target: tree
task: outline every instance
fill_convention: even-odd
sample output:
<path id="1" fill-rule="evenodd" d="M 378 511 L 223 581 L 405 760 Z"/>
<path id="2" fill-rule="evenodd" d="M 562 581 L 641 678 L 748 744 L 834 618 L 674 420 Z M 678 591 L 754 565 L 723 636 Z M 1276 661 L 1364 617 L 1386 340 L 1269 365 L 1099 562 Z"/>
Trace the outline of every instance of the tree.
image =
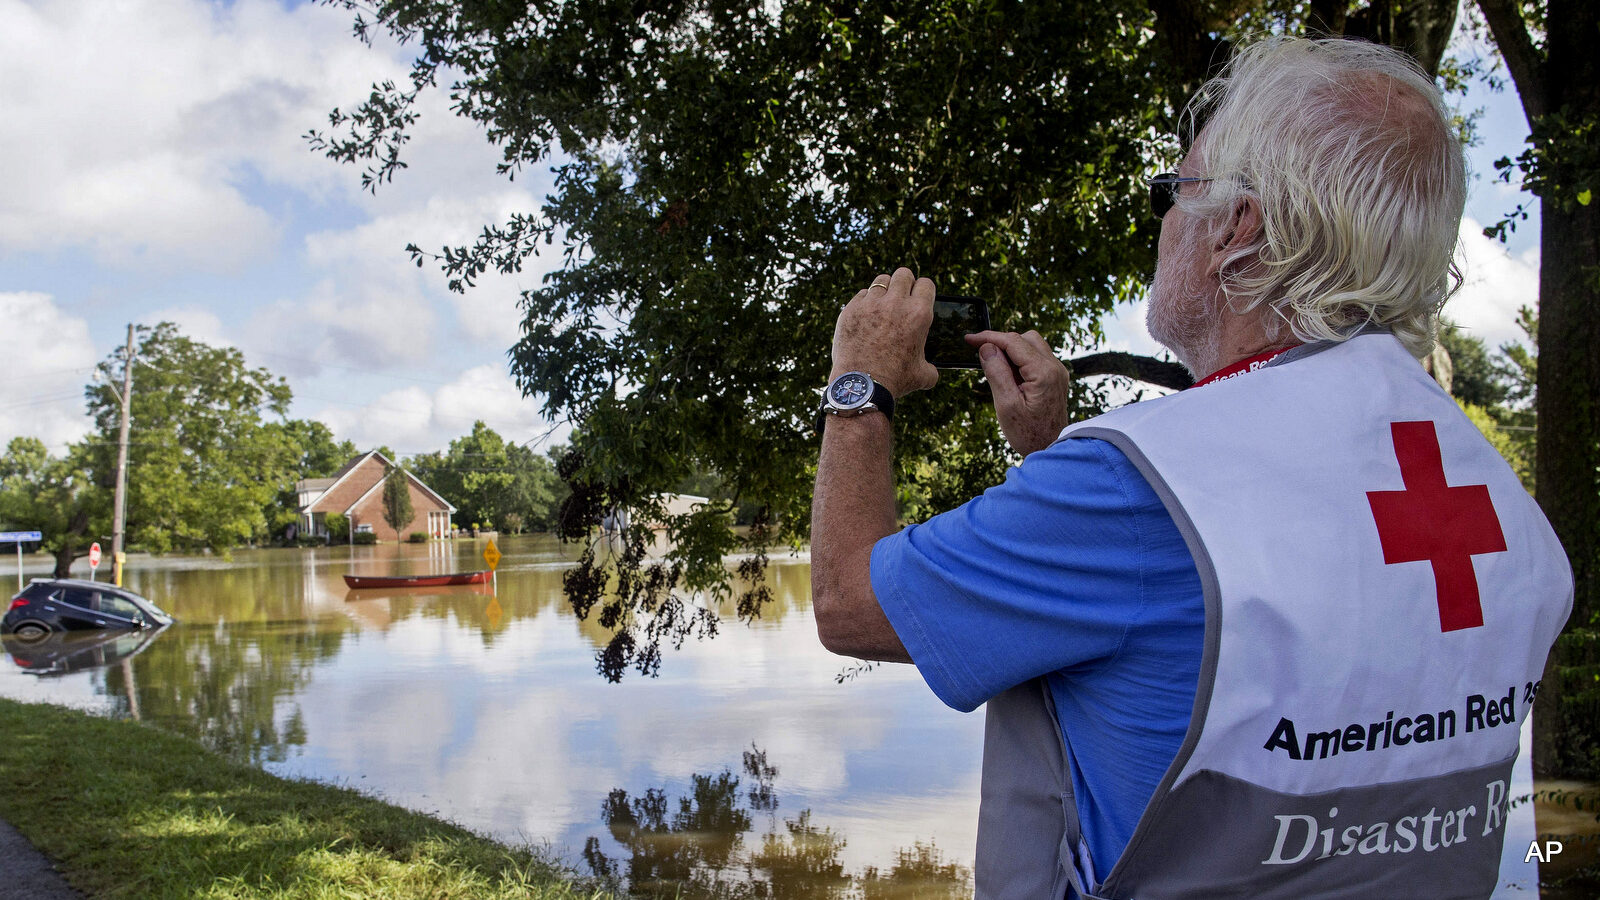
<path id="1" fill-rule="evenodd" d="M 513 532 L 528 524 L 549 529 L 561 498 L 561 484 L 550 462 L 523 445 L 504 440 L 482 421 L 476 421 L 470 434 L 451 442 L 445 454 L 433 453 L 411 457 L 408 464 L 418 477 L 457 507 L 456 516 L 463 522 L 483 522 Z M 517 516 L 521 523 L 513 527 L 509 516 Z"/>
<path id="2" fill-rule="evenodd" d="M 358 453 L 352 441 L 335 441 L 329 427 L 320 421 L 292 419 L 279 423 L 269 423 L 265 426 L 283 441 L 291 460 L 291 475 L 279 488 L 273 501 L 264 512 L 270 535 L 282 536 L 289 525 L 299 522 L 299 496 L 295 486 L 299 480 L 330 477 Z"/>
<path id="3" fill-rule="evenodd" d="M 336 441 L 330 428 L 321 421 L 292 419 L 273 426 L 284 435 L 294 454 L 292 465 L 299 478 L 319 478 L 331 476 L 358 454 L 355 445 L 350 440 Z"/>
<path id="4" fill-rule="evenodd" d="M 1490 442 L 1506 459 L 1530 493 L 1535 492 L 1535 415 L 1532 405 L 1532 373 L 1536 358 L 1521 343 L 1511 342 L 1502 345 L 1496 356 L 1491 356 L 1482 340 L 1445 321 L 1438 335 L 1452 362 L 1451 393 Z M 1532 310 L 1523 307 L 1519 321 L 1530 339 L 1536 340 L 1537 324 Z"/>
<path id="5" fill-rule="evenodd" d="M 268 427 L 267 416 L 282 417 L 292 396 L 286 382 L 263 368 L 250 369 L 237 349 L 212 347 L 182 335 L 172 323 L 161 323 L 153 328 L 140 328 L 131 401 L 126 530 L 130 541 L 155 552 L 206 547 L 224 549 L 264 538 L 268 530 L 265 512 L 280 486 L 291 478 L 294 454 L 281 429 Z M 99 365 L 100 380 L 87 386 L 84 395 L 97 432 L 86 441 L 86 458 L 97 483 L 109 489 L 113 482 L 120 408 L 118 393 L 125 351 L 120 347 Z"/>
<path id="6" fill-rule="evenodd" d="M 557 185 L 545 205 L 486 228 L 472 245 L 410 252 L 419 265 L 434 259 L 458 291 L 488 271 L 516 272 L 538 248 L 562 240 L 563 266 L 523 298 L 527 317 L 511 365 L 525 392 L 547 397 L 547 413 L 581 425 L 562 472 L 573 488 L 562 521 L 576 535 L 607 509 L 631 507 L 636 522 L 664 523 L 678 541 L 672 557 L 687 590 L 716 590 L 732 540 L 722 502 L 691 516 L 668 517 L 653 496 L 694 472 L 719 472 L 731 497 L 761 505 L 756 540 L 803 540 L 816 442 L 811 423 L 837 308 L 874 273 L 903 262 L 938 279 L 941 289 L 991 298 L 997 328 L 1037 327 L 1059 351 L 1095 343 L 1101 317 L 1117 301 L 1138 296 L 1153 260 L 1155 223 L 1142 212 L 1142 179 L 1177 158 L 1176 115 L 1186 97 L 1227 59 L 1236 35 L 1263 31 L 1355 35 L 1405 49 L 1452 88 L 1483 69 L 1445 56 L 1458 14 L 1456 0 L 1112 0 L 1101 2 L 624 3 L 539 1 L 511 6 L 487 0 L 332 1 L 372 15 L 356 17 L 358 37 L 381 30 L 420 49 L 408 84 L 380 84 L 354 112 L 333 111 L 330 132 L 309 135 L 330 158 L 367 165 L 362 182 L 372 189 L 396 176 L 419 96 L 449 72 L 455 112 L 484 126 L 508 176 L 553 159 Z M 1595 290 L 1594 115 L 1600 80 L 1586 42 L 1595 32 L 1596 5 L 1585 0 L 1479 0 L 1536 128 L 1528 182 L 1544 200 L 1542 304 L 1560 307 L 1541 333 L 1539 495 L 1573 558 L 1579 581 L 1578 623 L 1599 608 L 1600 501 L 1595 486 L 1600 409 Z M 897 413 L 897 478 L 916 516 L 955 505 L 996 480 L 1010 459 L 971 375 L 947 372 L 937 390 L 910 398 Z M 589 603 L 603 579 L 587 557 L 571 584 Z M 1087 413 L 1104 397 L 1087 388 L 1073 403 Z M 610 616 L 625 626 L 648 590 Z"/>
<path id="7" fill-rule="evenodd" d="M 419 468 L 419 475 L 457 507 L 457 515 L 463 523 L 484 523 L 490 527 L 499 523 L 501 514 L 510 510 L 507 495 L 516 479 L 508 464 L 507 443 L 481 420 L 474 423 L 471 433 L 451 442 L 444 457 L 433 454 L 425 476 Z"/>
<path id="8" fill-rule="evenodd" d="M 410 523 L 415 514 L 410 495 L 409 477 L 401 466 L 389 466 L 384 481 L 382 495 L 382 514 L 385 522 L 398 533 Z"/>
<path id="9" fill-rule="evenodd" d="M 325 424 L 281 419 L 291 397 L 285 382 L 263 369 L 249 369 L 238 350 L 212 347 L 183 336 L 171 322 L 140 329 L 131 401 L 126 529 L 131 543 L 156 552 L 204 547 L 221 550 L 258 539 L 295 518 L 294 479 L 329 473 L 354 451 L 348 442 L 334 442 Z M 56 556 L 55 575 L 65 577 L 74 559 L 87 553 L 90 544 L 108 533 L 120 414 L 119 389 L 126 348 L 119 348 L 98 366 L 97 378 L 85 388 L 87 406 L 97 430 L 55 460 L 35 438 L 14 439 L 0 467 L 0 518 L 45 532 L 44 548 Z"/>
<path id="10" fill-rule="evenodd" d="M 528 316 L 511 365 L 525 392 L 547 398 L 546 413 L 582 423 L 563 474 L 575 490 L 563 522 L 581 532 L 605 510 L 629 507 L 635 523 L 667 526 L 685 591 L 727 591 L 722 557 L 736 545 L 727 514 L 738 501 L 763 507 L 757 541 L 804 538 L 815 453 L 814 419 L 836 310 L 874 272 L 900 262 L 940 275 L 941 289 L 993 298 L 998 327 L 1036 327 L 1060 348 L 1093 344 L 1101 315 L 1137 293 L 1152 263 L 1155 222 L 1146 212 L 1142 180 L 1154 156 L 1172 157 L 1171 106 L 1150 74 L 1149 13 L 1139 2 L 863 4 L 846 15 L 823 3 L 733 6 L 711 4 L 535 3 L 520 7 L 467 0 L 379 4 L 358 32 L 381 28 L 422 47 L 409 86 L 384 85 L 356 111 L 332 116 L 337 133 L 313 135 L 317 146 L 336 159 L 367 161 L 370 188 L 395 176 L 415 100 L 444 67 L 462 73 L 452 90 L 460 113 L 482 123 L 505 151 L 508 176 L 562 151 L 550 201 L 485 231 L 476 243 L 436 254 L 457 290 L 491 268 L 515 272 L 537 247 L 562 237 L 567 264 L 524 298 Z M 898 415 L 900 473 L 914 488 L 931 460 L 946 464 L 933 501 L 963 499 L 1000 476 L 1010 459 L 971 373 L 949 373 L 940 388 L 904 404 Z M 670 518 L 657 497 L 685 476 L 718 471 L 733 499 Z"/>
<path id="11" fill-rule="evenodd" d="M 70 449 L 66 458 L 51 457 L 42 441 L 31 437 L 16 437 L 10 441 L 0 462 L 0 525 L 9 530 L 38 530 L 42 536 L 40 547 L 55 558 L 54 577 L 68 577 L 73 560 L 87 554 L 96 537 L 110 527 L 110 494 L 96 483 L 88 468 L 85 450 L 81 444 Z"/>
<path id="12" fill-rule="evenodd" d="M 1600 205 L 1593 202 L 1600 179 L 1600 63 L 1591 41 L 1600 25 L 1600 8 L 1588 0 L 1479 0 L 1478 6 L 1515 85 L 1531 130 L 1530 148 L 1517 159 L 1500 161 L 1503 177 L 1517 177 L 1539 200 L 1541 254 L 1537 392 L 1537 496 L 1567 551 L 1575 578 L 1575 602 L 1568 629 L 1554 651 L 1538 698 L 1536 770 L 1591 778 L 1600 772 Z M 1502 235 L 1528 212 L 1520 208 L 1488 232 Z"/>
<path id="13" fill-rule="evenodd" d="M 1466 332 L 1447 320 L 1440 323 L 1439 342 L 1449 354 L 1452 368 L 1450 393 L 1460 401 L 1488 409 L 1505 404 L 1510 396 L 1511 386 L 1508 382 L 1503 363 L 1498 363 L 1490 354 L 1482 339 Z"/>

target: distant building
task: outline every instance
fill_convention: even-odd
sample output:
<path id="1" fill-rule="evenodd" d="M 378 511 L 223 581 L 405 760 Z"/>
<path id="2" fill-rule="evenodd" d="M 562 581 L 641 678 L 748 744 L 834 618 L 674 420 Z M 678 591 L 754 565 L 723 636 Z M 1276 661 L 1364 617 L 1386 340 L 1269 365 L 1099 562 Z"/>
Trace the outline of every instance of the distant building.
<path id="1" fill-rule="evenodd" d="M 666 514 L 670 516 L 686 515 L 694 511 L 696 507 L 705 505 L 710 502 L 709 498 L 700 496 L 674 493 L 660 493 L 653 496 L 662 503 Z M 619 507 L 602 514 L 598 520 L 601 530 L 608 535 L 623 534 L 630 526 L 631 515 L 627 508 Z M 666 530 L 658 525 L 654 530 L 661 531 Z"/>
<path id="2" fill-rule="evenodd" d="M 696 507 L 702 506 L 710 502 L 709 498 L 701 496 L 672 493 L 665 493 L 656 495 L 664 504 L 665 510 L 668 515 L 685 515 L 694 511 Z"/>
<path id="3" fill-rule="evenodd" d="M 451 516 L 457 509 L 408 472 L 409 491 L 414 513 L 413 520 L 397 532 L 384 521 L 382 506 L 382 486 L 391 462 L 376 450 L 352 459 L 331 478 L 301 480 L 296 484 L 302 533 L 327 535 L 326 516 L 330 513 L 343 513 L 349 520 L 352 531 L 372 531 L 383 541 L 401 540 L 414 532 L 424 532 L 435 538 L 447 537 L 451 531 Z"/>

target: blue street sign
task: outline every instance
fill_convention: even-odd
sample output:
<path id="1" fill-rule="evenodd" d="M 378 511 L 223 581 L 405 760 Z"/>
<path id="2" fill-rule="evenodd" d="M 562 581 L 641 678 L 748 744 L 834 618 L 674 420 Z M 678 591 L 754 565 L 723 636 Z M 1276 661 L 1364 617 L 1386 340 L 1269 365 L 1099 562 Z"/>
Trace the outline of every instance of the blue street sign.
<path id="1" fill-rule="evenodd" d="M 0 532 L 0 543 L 15 542 L 37 542 L 42 540 L 42 533 L 38 531 L 21 531 L 17 532 Z"/>

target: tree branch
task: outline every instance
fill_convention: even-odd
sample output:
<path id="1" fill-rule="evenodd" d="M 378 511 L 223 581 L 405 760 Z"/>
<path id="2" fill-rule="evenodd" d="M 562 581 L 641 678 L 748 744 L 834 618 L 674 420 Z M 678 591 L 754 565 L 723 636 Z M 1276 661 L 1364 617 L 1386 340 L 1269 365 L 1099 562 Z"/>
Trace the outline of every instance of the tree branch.
<path id="1" fill-rule="evenodd" d="M 1521 99 L 1526 119 L 1530 126 L 1548 111 L 1548 91 L 1545 81 L 1544 60 L 1534 43 L 1520 14 L 1516 0 L 1478 0 L 1478 4 L 1485 17 L 1499 51 L 1506 62 Z"/>
<path id="2" fill-rule="evenodd" d="M 1174 390 L 1182 390 L 1192 385 L 1194 380 L 1191 374 L 1181 364 L 1117 351 L 1109 351 L 1077 357 L 1066 362 L 1074 377 L 1093 375 L 1119 375 Z"/>

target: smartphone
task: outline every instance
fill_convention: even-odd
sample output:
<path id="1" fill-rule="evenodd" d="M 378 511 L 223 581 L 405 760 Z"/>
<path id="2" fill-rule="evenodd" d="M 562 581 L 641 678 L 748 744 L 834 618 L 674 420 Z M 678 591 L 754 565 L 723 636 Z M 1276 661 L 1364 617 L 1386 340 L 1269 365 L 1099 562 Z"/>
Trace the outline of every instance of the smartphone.
<path id="1" fill-rule="evenodd" d="M 963 338 L 967 334 L 990 330 L 989 309 L 984 301 L 973 297 L 936 295 L 934 303 L 934 316 L 925 347 L 925 359 L 939 368 L 981 368 L 977 347 L 969 345 Z"/>

